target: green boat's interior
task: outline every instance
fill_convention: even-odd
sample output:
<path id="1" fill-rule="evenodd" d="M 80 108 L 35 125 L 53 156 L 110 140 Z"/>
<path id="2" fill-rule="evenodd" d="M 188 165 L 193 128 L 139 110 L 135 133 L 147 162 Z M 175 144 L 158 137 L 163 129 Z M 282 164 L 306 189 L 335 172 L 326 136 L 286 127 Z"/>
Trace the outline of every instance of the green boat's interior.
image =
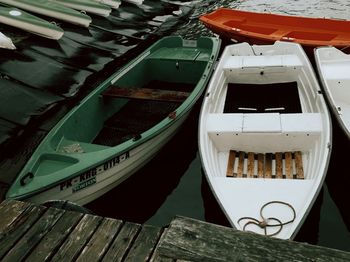
<path id="1" fill-rule="evenodd" d="M 153 97 L 147 98 L 148 90 L 152 90 L 153 93 L 162 90 L 169 92 L 173 91 L 191 94 L 207 67 L 211 54 L 210 49 L 192 48 L 172 48 L 164 47 L 149 55 L 139 63 L 131 70 L 126 73 L 111 85 L 112 80 L 107 83 L 92 97 L 84 102 L 64 123 L 51 140 L 51 146 L 55 152 L 82 153 L 100 150 L 111 146 L 115 146 L 130 139 L 139 139 L 142 133 L 159 123 L 178 107 L 182 102 L 163 99 L 159 101 L 154 100 Z M 121 97 L 116 96 L 110 97 L 103 96 L 103 92 L 109 88 L 120 88 L 137 90 L 141 88 L 147 94 L 141 98 Z"/>

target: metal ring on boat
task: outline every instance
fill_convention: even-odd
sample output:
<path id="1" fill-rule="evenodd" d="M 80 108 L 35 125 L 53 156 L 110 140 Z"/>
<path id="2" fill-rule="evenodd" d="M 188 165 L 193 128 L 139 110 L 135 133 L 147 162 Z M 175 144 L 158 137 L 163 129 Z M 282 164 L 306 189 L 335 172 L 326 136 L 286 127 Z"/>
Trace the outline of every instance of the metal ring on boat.
<path id="1" fill-rule="evenodd" d="M 35 176 L 34 175 L 32 172 L 29 172 L 23 176 L 20 180 L 20 184 L 21 186 L 25 186 L 28 182 L 27 180 L 28 178 L 31 179 Z"/>

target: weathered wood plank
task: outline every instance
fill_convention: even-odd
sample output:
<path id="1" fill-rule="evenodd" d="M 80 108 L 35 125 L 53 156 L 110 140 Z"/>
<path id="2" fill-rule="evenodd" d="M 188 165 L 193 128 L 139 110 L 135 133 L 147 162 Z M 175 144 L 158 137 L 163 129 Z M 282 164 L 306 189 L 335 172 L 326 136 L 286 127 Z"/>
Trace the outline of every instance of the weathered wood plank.
<path id="1" fill-rule="evenodd" d="M 82 250 L 90 239 L 92 235 L 96 230 L 96 229 L 101 223 L 103 218 L 101 217 L 86 214 L 80 221 L 73 231 L 65 241 L 64 243 L 58 251 L 52 258 L 52 261 L 60 261 L 64 260 L 68 258 L 73 261 L 77 258 Z"/>
<path id="2" fill-rule="evenodd" d="M 259 153 L 258 156 L 258 176 L 259 178 L 263 178 L 264 176 L 264 154 Z"/>
<path id="3" fill-rule="evenodd" d="M 245 153 L 241 151 L 239 153 L 238 166 L 237 173 L 237 177 L 243 177 L 244 165 L 244 161 Z"/>
<path id="4" fill-rule="evenodd" d="M 22 261 L 40 241 L 46 233 L 50 231 L 53 226 L 62 215 L 63 215 L 64 211 L 59 209 L 52 208 L 47 210 L 40 218 L 28 231 L 5 256 L 2 261 Z"/>
<path id="5" fill-rule="evenodd" d="M 238 231 L 230 228 L 212 224 L 188 218 L 178 217 L 172 221 L 157 250 L 158 254 L 171 258 L 188 260 L 193 261 L 261 261 L 316 261 L 320 262 L 339 261 L 350 261 L 350 252 L 341 251 L 302 243 L 278 239 L 247 232 Z"/>
<path id="6" fill-rule="evenodd" d="M 228 177 L 232 177 L 234 176 L 233 171 L 234 173 L 234 165 L 236 156 L 236 152 L 234 150 L 230 150 L 229 155 L 228 163 L 227 167 L 227 171 L 226 176 Z"/>
<path id="7" fill-rule="evenodd" d="M 272 154 L 270 153 L 266 153 L 265 156 L 265 178 L 272 178 Z"/>
<path id="8" fill-rule="evenodd" d="M 126 262 L 129 261 L 131 262 L 136 261 L 149 261 L 152 256 L 154 250 L 160 238 L 162 232 L 161 228 L 149 225 L 144 225 L 132 246 L 126 258 L 125 259 Z"/>
<path id="9" fill-rule="evenodd" d="M 303 165 L 302 160 L 302 155 L 300 151 L 296 151 L 294 155 L 295 155 L 295 159 L 296 171 L 297 179 L 304 179 Z"/>
<path id="10" fill-rule="evenodd" d="M 172 262 L 176 261 L 175 259 L 166 257 L 165 256 L 161 256 L 158 252 L 158 247 L 160 243 L 161 243 L 163 239 L 165 234 L 164 233 L 166 232 L 167 228 L 164 228 L 163 232 L 157 245 L 150 260 L 150 262 Z"/>
<path id="11" fill-rule="evenodd" d="M 276 152 L 275 155 L 276 171 L 276 178 L 282 179 L 283 177 L 283 170 L 282 153 L 280 152 Z"/>
<path id="12" fill-rule="evenodd" d="M 125 222 L 117 236 L 109 248 L 107 252 L 103 258 L 103 261 L 122 261 L 123 258 L 130 248 L 136 237 L 141 228 L 141 225 L 128 222 Z"/>
<path id="13" fill-rule="evenodd" d="M 26 211 L 26 209 L 30 208 L 31 204 L 24 202 L 17 201 L 13 200 L 5 200 L 5 201 L 1 203 L 0 208 L 1 219 L 0 220 L 0 238 L 4 235 L 5 231 L 22 213 Z"/>
<path id="14" fill-rule="evenodd" d="M 3 228 L 1 231 L 0 248 L 0 260 L 15 244 L 33 225 L 40 217 L 44 213 L 46 209 L 45 207 L 41 207 L 30 205 L 25 204 L 22 207 L 25 209 L 19 214 L 15 212 L 10 214 L 14 215 L 17 218 L 8 218 L 7 221 L 8 224 L 3 224 L 3 226 L 7 225 L 7 228 Z M 21 208 L 20 209 L 21 204 L 15 203 L 14 207 L 18 204 L 19 212 Z M 1 217 L 6 217 L 5 213 L 2 213 Z"/>
<path id="15" fill-rule="evenodd" d="M 178 102 L 183 102 L 190 94 L 189 92 L 185 92 L 170 90 L 155 89 L 143 88 L 125 88 L 112 86 L 106 90 L 103 94 L 103 96 L 114 97 L 128 98 L 137 99 L 143 99 L 159 101 Z"/>
<path id="16" fill-rule="evenodd" d="M 82 213 L 66 211 L 53 227 L 50 232 L 48 232 L 27 258 L 26 261 L 34 261 L 32 262 L 41 261 L 48 261 L 60 248 L 64 241 L 73 230 L 79 221 L 82 219 L 83 215 Z"/>
<path id="17" fill-rule="evenodd" d="M 101 259 L 107 251 L 113 240 L 115 236 L 119 230 L 122 224 L 122 221 L 113 219 L 105 218 L 102 222 L 93 236 L 83 250 L 76 261 L 97 261 Z"/>
<path id="18" fill-rule="evenodd" d="M 285 155 L 285 166 L 286 178 L 291 179 L 293 178 L 293 168 L 292 164 L 293 166 L 292 153 L 290 152 L 286 152 Z"/>
<path id="19" fill-rule="evenodd" d="M 254 175 L 254 168 L 255 164 L 254 153 L 250 152 L 248 154 L 248 158 L 247 173 L 247 177 L 252 178 Z"/>

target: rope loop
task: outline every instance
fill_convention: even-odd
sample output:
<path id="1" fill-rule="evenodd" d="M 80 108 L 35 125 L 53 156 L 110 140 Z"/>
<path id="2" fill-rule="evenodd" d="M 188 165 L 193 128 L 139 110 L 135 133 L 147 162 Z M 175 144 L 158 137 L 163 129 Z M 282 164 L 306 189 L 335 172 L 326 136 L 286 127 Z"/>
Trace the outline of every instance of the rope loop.
<path id="1" fill-rule="evenodd" d="M 293 206 L 290 204 L 286 202 L 280 201 L 270 201 L 263 205 L 260 209 L 260 214 L 261 220 L 251 217 L 241 217 L 237 222 L 240 226 L 240 223 L 244 220 L 246 220 L 245 224 L 243 225 L 242 230 L 248 232 L 253 232 L 253 231 L 246 230 L 249 225 L 253 225 L 258 227 L 264 230 L 264 234 L 267 236 L 274 236 L 280 233 L 285 225 L 292 223 L 295 220 L 296 216 L 296 212 Z M 270 217 L 266 218 L 263 213 L 264 209 L 268 206 L 272 205 L 276 205 L 277 204 L 283 205 L 289 207 L 292 212 L 293 216 L 289 221 L 283 222 L 279 219 L 275 217 Z M 267 231 L 268 226 L 269 227 L 277 227 L 276 231 L 269 234 Z"/>

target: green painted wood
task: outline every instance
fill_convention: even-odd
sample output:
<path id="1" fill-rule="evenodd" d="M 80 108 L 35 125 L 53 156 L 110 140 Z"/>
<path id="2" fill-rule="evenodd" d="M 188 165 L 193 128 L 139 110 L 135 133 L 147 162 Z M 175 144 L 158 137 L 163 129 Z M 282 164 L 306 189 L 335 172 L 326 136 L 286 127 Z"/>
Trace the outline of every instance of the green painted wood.
<path id="1" fill-rule="evenodd" d="M 128 251 L 141 228 L 141 225 L 128 222 L 125 222 L 117 236 L 114 240 L 110 247 L 108 251 L 103 258 L 103 261 L 107 262 L 108 261 L 122 261 L 124 256 Z"/>
<path id="2" fill-rule="evenodd" d="M 129 262 L 138 261 L 149 261 L 152 256 L 154 250 L 160 238 L 162 232 L 161 228 L 149 225 L 144 225 L 132 246 L 125 260 L 126 261 L 131 261 Z"/>
<path id="3" fill-rule="evenodd" d="M 62 215 L 63 215 L 64 211 L 62 210 L 52 208 L 47 210 L 40 218 L 28 231 L 16 244 L 7 254 L 2 261 L 22 261 L 41 240 L 46 233 L 50 231 L 53 226 Z"/>
<path id="4" fill-rule="evenodd" d="M 78 261 L 97 261 L 104 256 L 112 242 L 115 236 L 119 230 L 122 224 L 122 221 L 108 218 L 105 218 L 92 237 L 81 253 L 77 260 Z"/>
<path id="5" fill-rule="evenodd" d="M 68 259 L 73 261 L 77 258 L 100 224 L 104 218 L 100 217 L 91 215 L 84 215 L 84 216 L 65 241 L 56 254 L 52 257 L 52 261 L 60 261 Z"/>
<path id="6" fill-rule="evenodd" d="M 159 255 L 172 258 L 194 261 L 316 261 L 320 262 L 339 261 L 350 261 L 350 252 L 348 252 L 296 242 L 278 239 L 241 231 L 188 218 L 181 217 L 177 217 L 171 223 L 164 237 L 157 250 Z"/>
<path id="7" fill-rule="evenodd" d="M 46 208 L 44 207 L 40 207 L 31 205 L 23 204 L 23 206 L 18 202 L 13 202 L 14 211 L 17 205 L 17 209 L 18 213 L 16 212 L 10 213 L 12 212 L 4 213 L 5 209 L 0 212 L 0 218 L 4 217 L 8 224 L 2 224 L 8 226 L 1 229 L 0 248 L 0 259 L 4 257 L 6 253 L 10 251 L 10 250 L 21 238 L 36 222 L 41 216 L 45 212 Z M 21 213 L 20 211 L 22 206 L 24 208 Z"/>
<path id="8" fill-rule="evenodd" d="M 53 227 L 50 232 L 45 235 L 45 236 L 28 257 L 25 261 L 31 261 L 35 262 L 40 261 L 48 261 L 60 248 L 64 241 L 73 230 L 78 223 L 82 218 L 83 214 L 76 212 L 66 211 Z"/>

